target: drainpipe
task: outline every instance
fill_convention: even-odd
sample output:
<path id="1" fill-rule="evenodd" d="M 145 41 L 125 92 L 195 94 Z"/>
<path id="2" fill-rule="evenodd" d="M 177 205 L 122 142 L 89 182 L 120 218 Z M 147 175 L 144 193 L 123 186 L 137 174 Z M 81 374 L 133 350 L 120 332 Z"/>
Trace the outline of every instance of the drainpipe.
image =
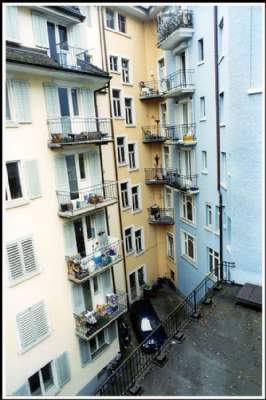
<path id="1" fill-rule="evenodd" d="M 219 251 L 220 257 L 220 269 L 218 279 L 223 280 L 223 207 L 221 187 L 220 182 L 221 182 L 220 159 L 220 130 L 219 107 L 219 82 L 218 59 L 218 43 L 217 26 L 218 28 L 217 19 L 217 6 L 214 6 L 214 52 L 215 60 L 214 58 L 215 72 L 215 93 L 216 115 L 216 147 L 217 169 L 217 189 L 219 197 L 219 218 L 220 236 L 219 234 L 220 240 L 220 247 Z"/>
<path id="2" fill-rule="evenodd" d="M 98 15 L 100 34 L 102 28 L 102 32 L 101 39 L 102 37 L 101 45 L 103 44 L 103 48 L 101 47 L 103 51 L 104 55 L 105 67 L 106 71 L 109 73 L 107 53 L 106 39 L 105 35 L 104 20 L 104 7 L 99 6 L 98 9 Z M 110 81 L 108 85 L 108 89 L 109 110 L 111 118 L 111 132 L 112 138 L 114 141 L 114 135 L 113 116 L 111 103 L 110 88 Z M 122 239 L 121 249 L 122 247 L 123 256 L 124 264 L 123 262 L 124 268 L 124 273 L 126 292 L 128 295 L 128 288 L 126 272 L 126 256 L 125 252 L 124 243 Z M 119 221 L 121 239 L 123 237 L 122 222 L 120 202 L 120 198 L 119 189 L 117 185 L 118 203 Z M 115 168 L 115 179 L 118 184 L 118 172 L 117 161 L 115 151 L 115 145 L 113 145 L 113 156 Z M 129 308 L 129 300 L 127 295 L 127 304 Z M 115 284 L 113 272 L 112 268 L 113 283 Z"/>

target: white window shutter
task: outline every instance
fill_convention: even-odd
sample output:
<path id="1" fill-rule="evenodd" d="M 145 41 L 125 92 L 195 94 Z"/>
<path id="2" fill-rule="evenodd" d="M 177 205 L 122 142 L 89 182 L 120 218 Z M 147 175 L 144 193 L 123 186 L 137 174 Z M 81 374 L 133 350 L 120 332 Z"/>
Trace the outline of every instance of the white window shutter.
<path id="1" fill-rule="evenodd" d="M 82 89 L 83 110 L 85 118 L 86 117 L 95 117 L 94 97 L 93 93 L 94 92 L 90 89 Z"/>
<path id="2" fill-rule="evenodd" d="M 55 360 L 55 364 L 57 375 L 58 382 L 59 388 L 62 388 L 70 379 L 71 378 L 69 361 L 67 352 L 65 352 Z"/>
<path id="3" fill-rule="evenodd" d="M 30 273 L 38 269 L 38 265 L 35 251 L 34 246 L 33 238 L 29 237 L 28 238 L 22 239 L 21 242 L 22 251 L 24 264 L 26 273 Z"/>
<path id="4" fill-rule="evenodd" d="M 37 160 L 26 160 L 25 163 L 26 175 L 28 186 L 28 191 L 29 197 L 30 199 L 34 199 L 42 196 L 40 182 L 39 175 L 38 164 Z"/>
<path id="5" fill-rule="evenodd" d="M 74 312 L 75 314 L 79 314 L 83 311 L 85 311 L 85 306 L 83 292 L 82 286 L 78 284 L 73 284 L 72 288 L 73 302 L 73 306 Z"/>
<path id="6" fill-rule="evenodd" d="M 28 86 L 28 82 L 25 81 L 21 81 L 15 80 L 11 83 L 13 83 L 14 96 L 16 111 L 16 117 L 18 122 L 31 122 L 30 102 L 29 95 Z"/>
<path id="7" fill-rule="evenodd" d="M 16 391 L 11 394 L 15 396 L 21 396 L 19 397 L 26 396 L 31 396 L 31 392 L 30 389 L 29 384 L 27 381 L 26 383 L 19 387 Z"/>
<path id="8" fill-rule="evenodd" d="M 101 275 L 102 283 L 103 287 L 103 291 L 105 295 L 109 294 L 113 292 L 112 284 L 110 270 L 105 270 Z"/>
<path id="9" fill-rule="evenodd" d="M 21 313 L 17 315 L 17 324 L 19 332 L 20 340 L 22 349 L 26 348 L 35 342 L 36 338 L 36 333 L 35 335 L 34 327 L 31 310 L 29 308 L 28 310 Z"/>
<path id="10" fill-rule="evenodd" d="M 6 35 L 6 39 L 12 41 L 18 42 L 21 40 L 20 39 L 19 19 L 17 6 L 7 6 L 6 9 L 6 30 L 7 28 Z"/>
<path id="11" fill-rule="evenodd" d="M 99 232 L 105 232 L 105 217 L 103 209 L 102 211 L 98 212 L 94 214 L 95 228 L 95 232 L 97 236 Z"/>
<path id="12" fill-rule="evenodd" d="M 102 183 L 101 174 L 100 161 L 99 157 L 98 152 L 92 151 L 88 153 L 89 164 L 89 168 L 91 184 L 94 185 L 101 185 Z"/>
<path id="13" fill-rule="evenodd" d="M 59 101 L 58 90 L 57 86 L 48 84 L 44 84 L 45 92 L 46 104 L 47 110 L 47 114 L 48 118 L 53 118 L 57 117 L 59 118 L 61 116 L 60 111 L 60 106 Z"/>
<path id="14" fill-rule="evenodd" d="M 79 347 L 81 363 L 82 367 L 86 365 L 91 359 L 91 355 L 89 343 L 84 340 L 80 339 L 79 340 Z"/>
<path id="15" fill-rule="evenodd" d="M 74 47 L 78 48 L 78 50 L 85 50 L 87 49 L 86 32 L 86 25 L 83 23 L 77 23 L 79 24 L 74 24 L 71 29 L 71 33 L 72 41 Z"/>
<path id="16" fill-rule="evenodd" d="M 46 312 L 45 306 L 44 302 L 40 302 L 32 307 L 32 312 L 34 324 L 34 327 L 36 335 L 36 339 L 38 339 L 48 335 L 49 331 L 49 329 Z"/>
<path id="17" fill-rule="evenodd" d="M 9 277 L 12 281 L 17 279 L 24 275 L 24 270 L 22 260 L 21 250 L 18 242 L 14 242 L 7 245 L 7 253 L 9 269 Z"/>
<path id="18" fill-rule="evenodd" d="M 47 21 L 45 17 L 39 14 L 33 12 L 32 15 L 33 33 L 34 35 L 35 45 L 40 47 L 49 48 L 48 34 L 47 27 Z"/>
<path id="19" fill-rule="evenodd" d="M 68 176 L 67 169 L 66 160 L 65 156 L 58 156 L 54 158 L 55 162 L 56 182 L 56 189 L 57 191 L 68 192 L 64 194 L 65 199 L 62 198 L 62 202 L 66 202 L 71 199 L 70 198 L 70 192 Z M 66 198 L 68 194 L 69 198 Z"/>
<path id="20" fill-rule="evenodd" d="M 73 223 L 63 224 L 64 233 L 65 249 L 65 255 L 70 257 L 76 255 L 77 253 L 77 247 L 76 242 L 75 231 Z"/>

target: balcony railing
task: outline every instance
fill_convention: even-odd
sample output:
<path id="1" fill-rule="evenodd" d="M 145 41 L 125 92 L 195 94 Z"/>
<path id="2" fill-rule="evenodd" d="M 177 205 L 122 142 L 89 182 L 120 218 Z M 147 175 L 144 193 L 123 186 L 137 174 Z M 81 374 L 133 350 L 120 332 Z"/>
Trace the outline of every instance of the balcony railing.
<path id="1" fill-rule="evenodd" d="M 139 95 L 141 99 L 149 98 L 162 97 L 163 97 L 165 92 L 167 92 L 167 89 L 170 88 L 170 83 L 165 79 L 161 79 L 163 80 L 142 81 L 139 83 L 140 89 L 140 93 Z"/>
<path id="2" fill-rule="evenodd" d="M 157 46 L 162 47 L 163 42 L 171 35 L 175 32 L 183 28 L 193 28 L 193 15 L 191 10 L 180 10 L 172 11 L 170 12 L 160 13 L 157 18 L 157 33 L 158 39 Z M 170 49 L 169 47 L 164 49 Z"/>
<path id="3" fill-rule="evenodd" d="M 149 216 L 148 221 L 151 224 L 174 224 L 174 209 L 172 208 L 164 208 L 152 206 L 152 207 L 148 209 Z"/>
<path id="4" fill-rule="evenodd" d="M 94 251 L 84 257 L 74 256 L 70 257 L 68 256 L 66 257 L 68 270 L 68 279 L 77 283 L 82 283 L 86 281 L 96 275 L 102 272 L 121 261 L 122 259 L 121 240 L 112 241 L 109 237 L 110 242 L 107 246 L 97 249 L 97 253 Z"/>
<path id="5" fill-rule="evenodd" d="M 176 171 L 173 170 L 172 172 L 168 172 L 168 176 L 169 180 L 168 181 L 168 185 L 172 186 L 173 188 L 178 189 L 182 191 L 193 191 L 197 192 L 198 190 L 197 179 L 198 175 L 184 175 L 180 174 Z"/>
<path id="6" fill-rule="evenodd" d="M 75 191 L 70 192 L 64 191 L 58 191 L 56 192 L 58 204 L 58 214 L 63 217 L 70 218 L 95 209 L 105 207 L 117 203 L 118 199 L 117 190 L 117 182 L 107 181 L 102 184 L 96 185 Z"/>
<path id="7" fill-rule="evenodd" d="M 195 131 L 196 125 L 194 122 L 189 124 L 175 125 L 163 124 L 144 126 L 142 127 L 143 139 L 143 143 L 163 142 L 167 140 L 172 142 L 176 144 L 191 144 L 191 142 L 195 142 L 196 138 Z"/>
<path id="8" fill-rule="evenodd" d="M 161 168 L 145 168 L 145 183 L 148 184 L 152 185 L 153 184 L 157 185 L 158 184 L 167 184 L 169 181 L 169 174 L 167 174 L 167 172 L 171 172 L 171 169 Z"/>
<path id="9" fill-rule="evenodd" d="M 67 41 L 65 41 L 57 44 L 56 43 L 57 60 L 59 64 L 66 68 L 81 70 L 87 71 L 90 67 L 90 61 L 89 63 L 90 58 L 88 50 L 76 47 L 70 46 Z"/>
<path id="10" fill-rule="evenodd" d="M 76 335 L 80 337 L 85 340 L 90 340 L 94 336 L 98 334 L 101 330 L 106 328 L 109 324 L 127 311 L 127 298 L 126 293 L 116 290 L 116 293 L 111 293 L 106 296 L 106 303 L 99 305 L 98 303 L 96 310 L 90 311 L 85 310 L 79 314 L 74 314 L 75 321 L 76 325 Z"/>
<path id="11" fill-rule="evenodd" d="M 111 132 L 111 118 L 72 117 L 64 116 L 64 117 L 49 118 L 47 121 L 49 134 L 49 147 L 60 147 L 67 145 L 90 143 L 98 143 L 112 141 Z"/>
<path id="12" fill-rule="evenodd" d="M 156 125 L 142 126 L 143 139 L 143 143 L 162 142 L 164 142 L 166 140 L 167 136 L 167 125 L 158 124 Z"/>
<path id="13" fill-rule="evenodd" d="M 177 71 L 176 71 L 169 75 L 165 78 L 168 82 L 167 89 L 165 95 L 169 97 L 170 96 L 176 96 L 180 94 L 194 92 L 195 88 L 194 79 L 194 70 L 188 69 L 181 69 Z"/>

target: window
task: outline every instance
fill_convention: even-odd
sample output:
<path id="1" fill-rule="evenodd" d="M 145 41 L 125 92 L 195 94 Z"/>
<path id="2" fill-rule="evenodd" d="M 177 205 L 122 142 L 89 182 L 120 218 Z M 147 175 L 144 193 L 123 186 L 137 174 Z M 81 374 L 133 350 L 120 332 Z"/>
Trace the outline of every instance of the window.
<path id="1" fill-rule="evenodd" d="M 221 175 L 220 180 L 221 178 L 221 184 L 225 187 L 226 187 L 227 179 L 227 161 L 226 154 L 225 152 L 221 152 Z"/>
<path id="2" fill-rule="evenodd" d="M 118 14 L 118 28 L 119 32 L 126 33 L 126 17 L 122 16 L 123 15 Z"/>
<path id="3" fill-rule="evenodd" d="M 132 192 L 132 205 L 133 211 L 136 211 L 140 209 L 139 198 L 139 186 L 132 186 L 131 190 Z"/>
<path id="4" fill-rule="evenodd" d="M 22 189 L 19 170 L 19 163 L 17 162 L 10 162 L 6 164 L 6 166 L 8 179 L 7 196 L 7 200 L 11 200 L 19 198 L 22 198 Z"/>
<path id="5" fill-rule="evenodd" d="M 115 29 L 115 25 L 114 12 L 108 8 L 106 8 L 106 26 L 111 29 Z"/>
<path id="6" fill-rule="evenodd" d="M 145 277 L 144 272 L 144 268 L 143 266 L 141 267 L 137 270 L 138 278 L 138 284 L 140 287 L 144 285 L 145 285 Z"/>
<path id="7" fill-rule="evenodd" d="M 181 193 L 180 201 L 181 205 L 181 217 L 189 221 L 194 223 L 195 221 L 195 205 L 194 203 L 195 201 L 193 196 L 187 195 L 183 193 Z"/>
<path id="8" fill-rule="evenodd" d="M 22 351 L 26 351 L 27 350 L 38 343 L 42 340 L 49 335 L 49 328 L 47 318 L 45 305 L 43 301 L 42 301 L 30 307 L 26 310 L 18 314 L 16 318 L 19 334 Z"/>
<path id="9" fill-rule="evenodd" d="M 196 261 L 196 239 L 191 235 L 184 231 L 181 231 L 181 237 L 182 255 L 189 259 L 189 261 L 197 262 Z"/>
<path id="10" fill-rule="evenodd" d="M 28 82 L 23 80 L 8 80 L 6 88 L 7 92 L 6 93 L 6 121 L 12 122 L 23 123 L 31 123 L 31 116 L 30 103 Z"/>
<path id="11" fill-rule="evenodd" d="M 120 186 L 121 190 L 122 206 L 123 208 L 127 208 L 129 207 L 129 203 L 128 188 L 128 182 L 124 182 L 126 183 L 121 183 Z"/>
<path id="12" fill-rule="evenodd" d="M 142 235 L 142 229 L 140 229 L 135 231 L 135 240 L 136 252 L 137 254 L 142 252 L 144 249 L 143 250 Z"/>
<path id="13" fill-rule="evenodd" d="M 116 322 L 113 322 L 105 329 L 95 336 L 88 342 L 79 338 L 79 342 L 80 358 L 82 367 L 91 362 L 110 344 L 117 338 Z"/>
<path id="14" fill-rule="evenodd" d="M 198 54 L 199 62 L 203 62 L 204 60 L 204 44 L 203 39 L 199 39 L 201 40 L 198 40 Z"/>
<path id="15" fill-rule="evenodd" d="M 19 42 L 20 40 L 19 17 L 18 10 L 17 6 L 6 6 L 6 40 L 15 42 Z"/>
<path id="16" fill-rule="evenodd" d="M 136 144 L 134 143 L 129 143 L 128 146 L 128 151 L 129 165 L 129 169 L 132 170 L 137 168 L 136 159 Z"/>
<path id="17" fill-rule="evenodd" d="M 126 252 L 129 253 L 133 251 L 134 250 L 133 247 L 132 227 L 125 229 L 125 242 Z"/>
<path id="18" fill-rule="evenodd" d="M 201 120 L 205 120 L 206 118 L 205 103 L 205 97 L 200 97 L 200 118 Z"/>
<path id="19" fill-rule="evenodd" d="M 216 211 L 215 214 L 215 229 L 216 233 L 219 233 L 220 231 L 220 210 L 218 206 L 216 206 L 215 211 Z"/>
<path id="20" fill-rule="evenodd" d="M 128 125 L 132 125 L 133 123 L 132 106 L 132 99 L 129 98 L 125 98 L 125 108 L 126 120 L 126 124 Z"/>
<path id="21" fill-rule="evenodd" d="M 121 109 L 121 103 L 120 94 L 120 90 L 113 89 L 112 91 L 113 101 L 113 108 L 114 116 L 116 117 L 120 117 L 122 116 Z"/>
<path id="22" fill-rule="evenodd" d="M 21 238 L 15 241 L 9 242 L 7 245 L 7 256 L 8 260 L 9 280 L 13 282 L 21 281 L 21 278 L 27 279 L 37 273 L 39 270 L 33 237 L 29 236 L 27 237 Z"/>
<path id="23" fill-rule="evenodd" d="M 219 254 L 215 251 L 213 249 L 209 248 L 208 250 L 209 266 L 209 271 L 211 272 L 215 272 L 215 275 L 219 274 L 218 273 L 219 258 Z"/>
<path id="24" fill-rule="evenodd" d="M 85 165 L 84 162 L 84 154 L 79 154 L 78 157 L 79 163 L 80 179 L 86 179 Z"/>
<path id="25" fill-rule="evenodd" d="M 118 57 L 114 56 L 109 56 L 109 63 L 110 71 L 114 72 L 118 72 Z"/>
<path id="26" fill-rule="evenodd" d="M 123 83 L 128 83 L 130 82 L 129 67 L 129 60 L 122 58 L 121 62 L 122 66 L 122 79 Z"/>
<path id="27" fill-rule="evenodd" d="M 210 228 L 212 228 L 212 208 L 210 204 L 206 204 L 206 228 L 212 229 Z"/>
<path id="28" fill-rule="evenodd" d="M 87 239 L 91 239 L 95 237 L 94 227 L 93 229 L 92 224 L 92 216 L 90 215 L 86 215 L 85 217 L 86 227 Z"/>
<path id="29" fill-rule="evenodd" d="M 93 279 L 93 293 L 95 294 L 99 292 L 99 289 L 98 276 L 94 276 Z"/>
<path id="30" fill-rule="evenodd" d="M 224 125 L 225 124 L 225 120 L 224 103 L 224 92 L 222 92 L 221 94 L 220 92 L 219 99 L 219 113 L 220 125 Z"/>
<path id="31" fill-rule="evenodd" d="M 174 252 L 174 245 L 173 236 L 169 233 L 167 233 L 167 256 L 172 260 L 174 260 L 175 255 Z"/>
<path id="32" fill-rule="evenodd" d="M 71 378 L 70 373 L 70 369 L 69 365 L 68 354 L 65 352 L 57 358 L 51 361 L 35 373 L 32 376 L 28 378 L 27 382 L 24 384 L 13 393 L 12 394 L 16 396 L 48 396 L 54 395 L 58 392 L 58 388 L 62 388 Z"/>
<path id="33" fill-rule="evenodd" d="M 170 268 L 170 279 L 173 281 L 175 281 L 175 275 L 174 270 L 173 272 Z"/>
<path id="34" fill-rule="evenodd" d="M 125 138 L 123 137 L 119 137 L 115 140 L 117 141 L 117 145 L 118 163 L 120 164 L 124 164 L 126 162 L 125 155 Z"/>
<path id="35" fill-rule="evenodd" d="M 207 172 L 207 153 L 206 151 L 202 151 L 202 170 L 205 172 Z"/>

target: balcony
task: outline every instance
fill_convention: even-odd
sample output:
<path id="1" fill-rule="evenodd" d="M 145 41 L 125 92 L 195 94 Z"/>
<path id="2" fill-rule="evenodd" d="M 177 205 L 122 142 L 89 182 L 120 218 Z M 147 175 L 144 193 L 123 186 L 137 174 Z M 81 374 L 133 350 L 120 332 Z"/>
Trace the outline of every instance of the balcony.
<path id="1" fill-rule="evenodd" d="M 171 144 L 184 145 L 184 146 L 189 145 L 189 146 L 194 145 L 197 143 L 196 139 L 197 139 L 195 134 L 196 128 L 196 124 L 194 123 L 189 123 L 191 124 L 186 124 L 169 126 L 165 127 L 165 131 L 167 135 L 167 144 Z"/>
<path id="2" fill-rule="evenodd" d="M 93 251 L 85 257 L 81 257 L 78 255 L 70 257 L 66 257 L 67 262 L 68 274 L 68 279 L 77 283 L 82 283 L 103 272 L 114 265 L 121 261 L 122 259 L 121 241 L 117 240 L 115 241 L 108 237 L 109 244 L 103 247 L 96 251 Z"/>
<path id="3" fill-rule="evenodd" d="M 139 98 L 142 100 L 149 99 L 160 98 L 164 97 L 164 93 L 166 90 L 166 83 L 162 80 L 153 80 L 151 81 L 142 81 L 139 83 L 140 91 Z"/>
<path id="4" fill-rule="evenodd" d="M 165 92 L 164 96 L 169 98 L 174 97 L 185 94 L 193 94 L 195 91 L 195 84 L 193 83 L 194 79 L 194 70 L 189 70 L 191 69 L 185 70 L 181 69 L 171 74 L 166 77 L 166 81 L 168 81 L 167 88 L 166 92 Z"/>
<path id="5" fill-rule="evenodd" d="M 62 66 L 67 69 L 72 69 L 76 70 L 89 71 L 90 69 L 90 58 L 88 50 L 75 47 L 69 45 L 68 41 L 64 41 L 56 44 L 56 53 L 54 56 L 55 60 Z"/>
<path id="6" fill-rule="evenodd" d="M 65 116 L 66 117 L 50 118 L 47 121 L 49 134 L 48 147 L 52 149 L 59 149 L 71 146 L 94 144 L 106 144 L 113 141 L 111 134 L 111 119 L 109 118 L 71 117 Z"/>
<path id="7" fill-rule="evenodd" d="M 97 209 L 101 208 L 115 204 L 118 200 L 117 189 L 117 183 L 112 181 L 106 181 L 105 183 L 98 185 L 91 186 L 74 192 L 60 191 L 56 192 L 58 204 L 58 215 L 67 218 L 72 218 L 90 211 L 94 211 Z"/>
<path id="8" fill-rule="evenodd" d="M 173 225 L 174 223 L 174 209 L 172 208 L 162 208 L 156 205 L 154 205 L 150 207 L 152 208 L 148 208 L 149 217 L 148 220 L 149 224 L 164 225 Z"/>
<path id="9" fill-rule="evenodd" d="M 168 172 L 172 170 L 169 169 L 161 168 L 145 168 L 145 183 L 149 185 L 157 185 L 166 184 L 170 181 L 169 180 Z"/>
<path id="10" fill-rule="evenodd" d="M 157 18 L 157 35 L 158 39 L 157 46 L 163 50 L 172 50 L 182 42 L 187 41 L 192 37 L 194 31 L 193 26 L 193 15 L 191 10 L 181 10 L 179 9 L 174 12 L 170 12 L 160 13 Z"/>
<path id="11" fill-rule="evenodd" d="M 166 125 L 161 125 L 157 123 L 157 125 L 142 126 L 142 130 L 143 136 L 142 143 L 146 144 L 149 143 L 164 143 L 167 137 L 167 130 Z M 160 120 L 155 120 L 158 121 Z"/>
<path id="12" fill-rule="evenodd" d="M 127 297 L 126 293 L 116 290 L 116 293 L 111 293 L 106 296 L 106 302 L 103 304 L 98 304 L 95 310 L 91 311 L 85 310 L 79 314 L 74 314 L 75 321 L 76 325 L 76 335 L 85 340 L 89 340 L 96 335 L 101 331 L 106 328 L 109 324 L 127 311 Z"/>
<path id="13" fill-rule="evenodd" d="M 168 172 L 168 185 L 172 187 L 181 191 L 187 192 L 189 194 L 195 194 L 199 192 L 197 183 L 197 179 L 198 175 L 184 175 L 180 174 L 177 170 L 173 170 L 170 172 Z"/>

